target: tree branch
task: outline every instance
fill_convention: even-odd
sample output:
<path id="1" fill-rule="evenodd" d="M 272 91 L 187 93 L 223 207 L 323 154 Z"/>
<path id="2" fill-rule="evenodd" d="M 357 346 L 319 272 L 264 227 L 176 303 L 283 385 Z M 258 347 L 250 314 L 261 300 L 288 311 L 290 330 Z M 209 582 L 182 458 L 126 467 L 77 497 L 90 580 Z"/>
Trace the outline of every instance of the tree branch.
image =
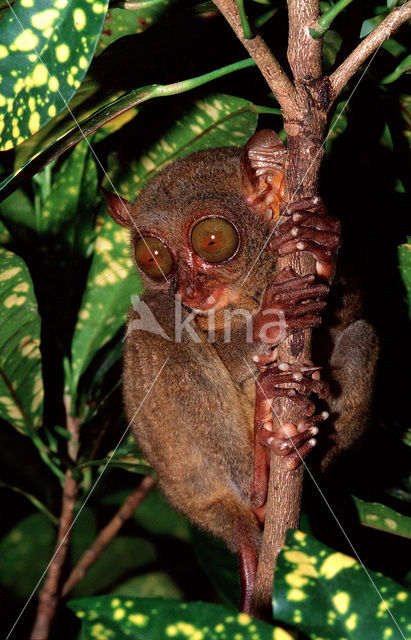
<path id="1" fill-rule="evenodd" d="M 245 39 L 240 17 L 235 0 L 214 0 L 214 2 L 231 26 L 236 35 L 254 60 L 284 112 L 289 113 L 294 113 L 295 105 L 295 90 L 290 80 L 261 37 L 257 35 L 251 39 Z"/>
<path id="2" fill-rule="evenodd" d="M 326 113 L 327 99 L 322 103 L 319 97 L 323 85 L 321 51 L 321 42 L 309 36 L 308 25 L 318 18 L 319 4 L 318 0 L 289 0 L 289 34 L 288 57 L 293 72 L 298 99 L 299 120 L 287 120 L 284 113 L 284 124 L 289 140 L 285 172 L 285 202 L 292 202 L 298 198 L 316 195 L 320 165 L 322 156 L 321 143 L 326 124 Z M 252 603 L 252 611 L 265 618 L 271 609 L 274 574 L 277 557 L 283 546 L 287 529 L 298 528 L 299 522 L 303 476 L 303 466 L 293 471 L 286 468 L 279 457 L 272 452 L 270 462 L 270 474 L 262 548 L 260 554 Z M 278 362 L 303 362 L 311 359 L 311 329 L 292 334 L 278 348 Z M 280 257 L 277 264 L 278 272 L 290 265 L 299 275 L 315 273 L 315 260 L 309 252 L 297 252 L 285 257 Z M 276 410 L 273 415 L 276 428 L 287 422 L 297 424 L 300 419 L 299 412 L 295 404 L 286 399 L 276 401 Z"/>
<path id="3" fill-rule="evenodd" d="M 103 529 L 89 548 L 84 553 L 71 572 L 62 588 L 62 597 L 65 597 L 74 587 L 79 581 L 83 579 L 90 567 L 94 564 L 117 533 L 124 524 L 131 516 L 137 507 L 143 500 L 156 483 L 155 479 L 149 476 L 145 476 L 138 487 L 126 500 L 108 524 Z"/>
<path id="4" fill-rule="evenodd" d="M 317 22 L 319 15 L 319 2 L 316 0 L 288 0 L 289 28 L 288 50 L 287 55 L 295 80 L 297 91 L 300 83 L 307 83 L 322 77 L 321 41 L 312 38 L 309 33 L 309 25 Z"/>
<path id="5" fill-rule="evenodd" d="M 389 39 L 394 31 L 406 21 L 411 18 L 411 0 L 408 0 L 402 7 L 396 8 L 365 38 L 339 67 L 333 72 L 329 78 L 333 101 L 338 96 L 344 87 L 368 56 L 376 50 L 385 40 Z"/>

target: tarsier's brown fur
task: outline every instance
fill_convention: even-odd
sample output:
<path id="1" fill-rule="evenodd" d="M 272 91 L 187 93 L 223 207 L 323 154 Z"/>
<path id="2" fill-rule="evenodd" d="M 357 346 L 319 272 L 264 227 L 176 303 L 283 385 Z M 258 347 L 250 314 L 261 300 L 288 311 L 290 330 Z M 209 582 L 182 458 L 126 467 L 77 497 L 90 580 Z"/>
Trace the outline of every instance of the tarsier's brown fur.
<path id="1" fill-rule="evenodd" d="M 253 472 L 253 419 L 257 370 L 255 359 L 273 348 L 256 342 L 246 344 L 244 317 L 238 313 L 232 324 L 231 342 L 223 343 L 223 309 L 246 309 L 254 315 L 260 310 L 263 295 L 276 273 L 276 255 L 264 249 L 273 225 L 258 215 L 245 199 L 243 170 L 240 163 L 242 149 L 224 148 L 198 152 L 175 162 L 160 173 L 143 189 L 134 205 L 108 195 L 109 209 L 116 221 L 131 228 L 132 246 L 141 235 L 159 237 L 167 244 L 177 262 L 177 270 L 171 281 L 154 281 L 143 275 L 145 291 L 142 297 L 167 335 L 174 337 L 175 293 L 201 299 L 223 284 L 223 293 L 218 303 L 222 308 L 216 315 L 216 335 L 214 344 L 207 340 L 208 318 L 202 315 L 191 323 L 201 340 L 197 343 L 184 331 L 181 344 L 144 330 L 133 330 L 133 321 L 140 319 L 137 311 L 130 310 L 124 358 L 123 384 L 126 413 L 143 454 L 157 472 L 160 485 L 169 502 L 198 526 L 224 541 L 231 550 L 241 554 L 246 549 L 259 550 L 262 526 L 257 519 L 251 501 L 251 488 Z M 348 449 L 361 435 L 367 424 L 378 347 L 373 329 L 360 318 L 358 301 L 353 293 L 346 294 L 342 285 L 342 298 L 337 301 L 336 312 L 327 311 L 332 320 L 328 326 L 315 330 L 318 343 L 322 330 L 327 350 L 323 355 L 330 364 L 331 394 L 327 400 L 330 413 L 334 418 L 323 466 L 327 465 L 340 451 Z M 233 259 L 205 270 L 191 263 L 185 254 L 189 227 L 200 212 L 227 217 L 240 232 L 240 247 Z M 191 312 L 187 306 L 182 309 L 183 317 Z"/>

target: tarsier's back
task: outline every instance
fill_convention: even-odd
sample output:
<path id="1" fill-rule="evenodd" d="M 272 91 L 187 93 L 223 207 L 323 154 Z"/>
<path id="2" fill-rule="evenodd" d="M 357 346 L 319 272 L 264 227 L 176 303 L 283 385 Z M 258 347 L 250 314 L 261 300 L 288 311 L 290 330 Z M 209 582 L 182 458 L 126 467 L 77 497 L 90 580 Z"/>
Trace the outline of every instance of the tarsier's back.
<path id="1" fill-rule="evenodd" d="M 248 610 L 263 524 L 270 449 L 275 451 L 290 468 L 295 468 L 316 444 L 317 427 L 333 412 L 335 417 L 330 432 L 327 462 L 351 445 L 365 429 L 378 346 L 372 328 L 348 310 L 334 330 L 329 361 L 337 392 L 326 399 L 327 386 L 311 363 L 278 366 L 276 347 L 289 333 L 318 325 L 333 271 L 340 227 L 315 198 L 290 204 L 291 219 L 276 227 L 283 196 L 285 148 L 274 132 L 262 131 L 251 138 L 245 149 L 225 148 L 200 152 L 170 165 L 146 186 L 134 204 L 107 193 L 110 214 L 119 223 L 130 228 L 135 261 L 145 286 L 145 293 L 129 314 L 124 361 L 123 385 L 126 413 L 143 453 L 158 474 L 159 482 L 168 500 L 200 527 L 223 539 L 231 549 L 239 554 L 243 588 L 242 608 Z M 311 250 L 316 260 L 317 276 L 299 276 L 290 269 L 276 270 L 277 257 L 298 250 Z M 301 422 L 273 432 L 272 413 L 274 400 L 287 394 L 300 406 Z M 329 410 L 316 414 L 311 392 L 323 398 Z"/>

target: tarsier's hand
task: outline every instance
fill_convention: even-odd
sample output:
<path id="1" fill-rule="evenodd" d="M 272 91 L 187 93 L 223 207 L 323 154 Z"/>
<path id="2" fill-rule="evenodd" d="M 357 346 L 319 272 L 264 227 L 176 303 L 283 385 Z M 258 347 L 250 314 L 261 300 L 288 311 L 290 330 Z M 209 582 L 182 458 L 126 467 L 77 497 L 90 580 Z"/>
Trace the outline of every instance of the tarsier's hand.
<path id="1" fill-rule="evenodd" d="M 310 251 L 316 259 L 316 272 L 322 278 L 329 280 L 334 273 L 336 252 L 340 243 L 340 232 L 341 226 L 338 220 L 328 215 L 325 206 L 319 197 L 300 199 L 290 204 L 282 203 L 281 209 L 290 219 L 275 228 L 272 239 L 269 244 L 269 248 L 276 251 L 281 257 L 297 251 Z"/>
<path id="2" fill-rule="evenodd" d="M 327 411 L 315 415 L 315 404 L 308 396 L 313 392 L 323 399 L 328 393 L 328 387 L 320 378 L 320 370 L 311 363 L 275 364 L 273 356 L 261 356 L 255 361 L 261 373 L 257 385 L 255 419 L 255 472 L 253 490 L 255 504 L 262 504 L 265 493 L 264 475 L 264 464 L 261 460 L 260 447 L 282 456 L 286 467 L 296 469 L 316 444 L 317 424 L 328 418 Z M 253 319 L 254 340 L 275 346 L 293 332 L 318 326 L 321 322 L 320 313 L 326 305 L 325 299 L 329 290 L 328 284 L 316 281 L 316 275 L 298 276 L 290 266 L 280 272 L 266 291 L 260 311 Z M 316 270 L 321 279 L 327 281 L 334 275 L 336 254 L 340 241 L 340 222 L 326 214 L 325 207 L 319 198 L 306 198 L 288 205 L 282 203 L 282 208 L 291 218 L 277 227 L 269 244 L 269 249 L 282 256 L 298 251 L 310 251 L 316 259 Z M 301 418 L 297 424 L 285 423 L 275 431 L 273 424 L 273 402 L 280 397 L 287 398 L 298 406 Z"/>
<path id="3" fill-rule="evenodd" d="M 322 322 L 319 313 L 326 305 L 325 298 L 329 290 L 329 285 L 321 283 L 315 283 L 315 275 L 299 276 L 289 267 L 282 270 L 267 289 L 264 295 L 261 310 L 253 317 L 253 337 L 255 341 L 274 346 L 280 343 L 290 334 L 296 331 L 317 326 Z M 256 363 L 261 366 L 266 363 L 262 360 Z"/>

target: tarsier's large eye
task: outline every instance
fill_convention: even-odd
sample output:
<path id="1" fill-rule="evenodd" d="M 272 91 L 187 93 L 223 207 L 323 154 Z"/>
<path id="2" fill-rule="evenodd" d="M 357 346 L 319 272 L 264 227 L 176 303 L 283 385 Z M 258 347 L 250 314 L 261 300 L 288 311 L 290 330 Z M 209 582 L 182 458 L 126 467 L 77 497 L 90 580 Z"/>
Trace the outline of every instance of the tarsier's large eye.
<path id="1" fill-rule="evenodd" d="M 194 251 L 202 258 L 209 262 L 216 263 L 222 262 L 233 256 L 238 246 L 239 241 L 238 234 L 234 226 L 227 220 L 220 218 L 206 218 L 197 223 L 193 229 L 191 236 L 191 241 Z"/>
<path id="2" fill-rule="evenodd" d="M 147 275 L 155 279 L 160 279 L 169 275 L 174 270 L 174 262 L 171 253 L 165 244 L 157 238 L 151 237 L 143 237 L 136 242 L 135 249 L 135 256 L 138 267 Z"/>

